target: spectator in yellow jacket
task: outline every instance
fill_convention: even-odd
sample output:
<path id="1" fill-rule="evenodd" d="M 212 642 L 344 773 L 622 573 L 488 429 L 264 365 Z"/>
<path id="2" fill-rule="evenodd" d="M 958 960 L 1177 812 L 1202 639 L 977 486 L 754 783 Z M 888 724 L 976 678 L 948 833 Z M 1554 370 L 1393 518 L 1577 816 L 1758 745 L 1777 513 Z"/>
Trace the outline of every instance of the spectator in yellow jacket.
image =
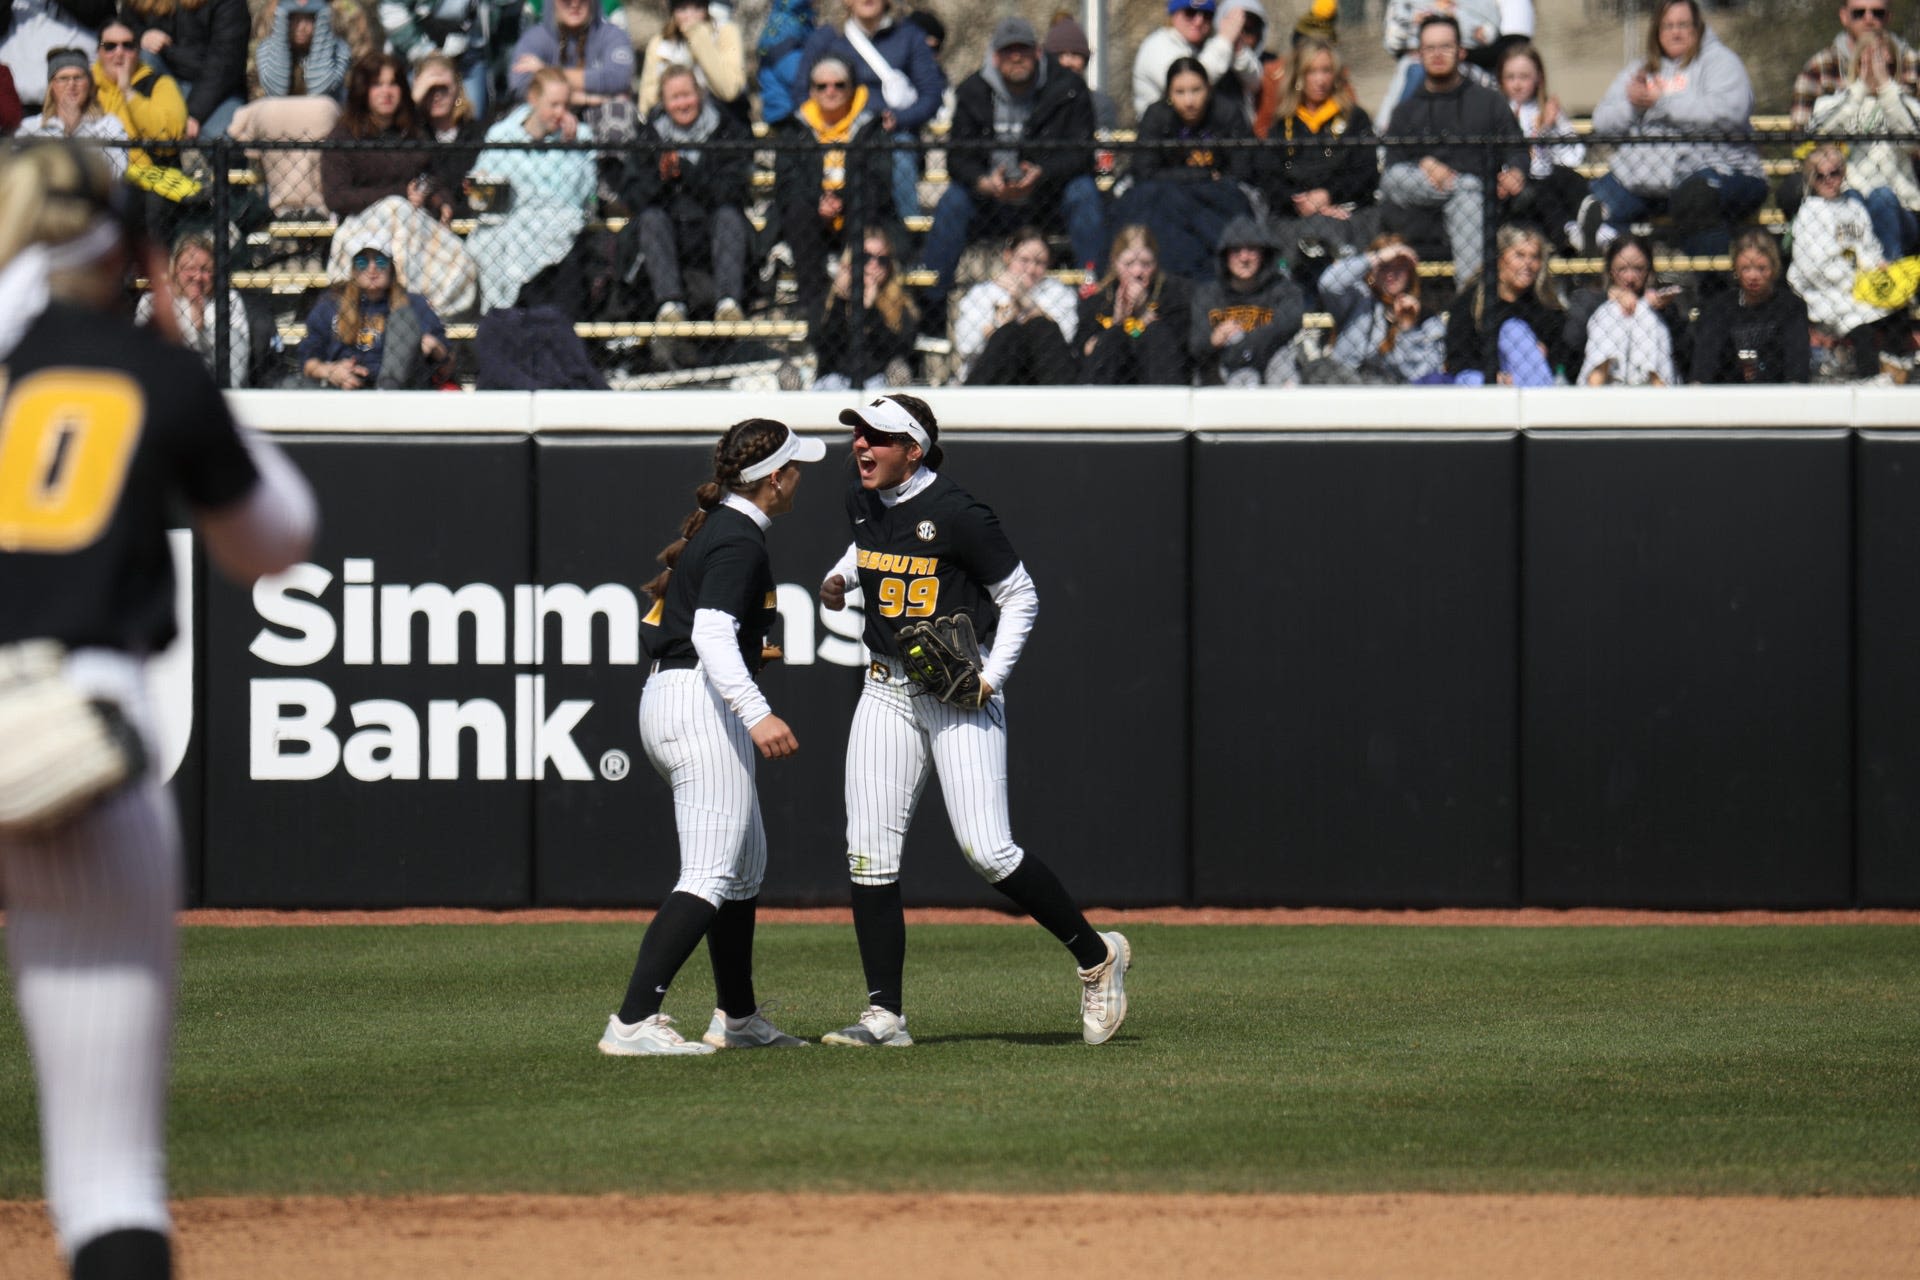
<path id="1" fill-rule="evenodd" d="M 128 137 L 139 142 L 183 139 L 187 116 L 186 101 L 173 77 L 157 72 L 141 62 L 137 37 L 130 25 L 114 17 L 101 29 L 92 74 L 100 109 L 120 120 Z M 132 166 L 150 166 L 171 160 L 170 156 L 158 161 L 144 150 L 135 147 L 128 156 Z"/>

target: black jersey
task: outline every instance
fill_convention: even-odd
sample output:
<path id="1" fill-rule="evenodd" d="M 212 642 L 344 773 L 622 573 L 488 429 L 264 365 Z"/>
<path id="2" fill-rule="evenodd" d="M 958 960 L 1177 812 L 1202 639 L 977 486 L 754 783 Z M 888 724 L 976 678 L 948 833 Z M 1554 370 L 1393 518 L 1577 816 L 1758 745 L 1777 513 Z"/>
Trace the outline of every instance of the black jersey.
<path id="1" fill-rule="evenodd" d="M 35 637 L 143 653 L 163 648 L 176 635 L 172 565 L 167 538 L 170 502 L 180 498 L 198 508 L 219 508 L 247 495 L 259 478 L 221 394 L 198 356 L 118 318 L 55 303 L 36 319 L 4 363 L 6 382 L 0 409 L 0 643 Z"/>
<path id="2" fill-rule="evenodd" d="M 651 659 L 696 659 L 692 638 L 694 614 L 701 609 L 721 610 L 739 621 L 738 644 L 749 673 L 761 669 L 763 644 L 777 616 L 775 590 L 763 530 L 749 515 L 724 505 L 714 508 L 683 550 L 669 579 L 666 592 L 643 619 L 641 634 Z"/>
<path id="3" fill-rule="evenodd" d="M 1009 577 L 1021 562 L 993 512 L 945 476 L 936 476 L 926 489 L 890 507 L 854 479 L 848 499 L 859 579 L 866 603 L 865 644 L 875 654 L 898 655 L 897 633 L 903 625 L 922 618 L 968 613 L 983 647 L 990 645 L 1000 614 L 986 588 Z"/>

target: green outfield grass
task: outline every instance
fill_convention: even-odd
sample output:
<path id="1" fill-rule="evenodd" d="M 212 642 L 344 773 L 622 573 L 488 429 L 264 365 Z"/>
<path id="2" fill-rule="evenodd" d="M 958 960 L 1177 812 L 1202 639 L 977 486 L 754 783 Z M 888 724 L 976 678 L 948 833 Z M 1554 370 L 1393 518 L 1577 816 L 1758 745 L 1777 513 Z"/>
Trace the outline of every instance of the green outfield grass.
<path id="1" fill-rule="evenodd" d="M 1135 927 L 1131 1017 L 1119 1039 L 1099 1049 L 1080 1044 L 1071 962 L 1037 928 L 926 926 L 909 931 L 909 1051 L 809 1048 L 664 1060 L 602 1058 L 593 1045 L 623 989 L 639 929 L 605 926 L 187 929 L 172 1135 L 176 1194 L 793 1190 L 1401 1191 L 1920 1195 L 1920 930 L 1900 926 L 1567 928 Z M 785 1001 L 777 1021 L 809 1039 L 849 1021 L 863 998 L 850 928 L 780 925 L 761 929 L 760 993 Z M 34 1119 L 21 1032 L 10 1001 L 0 1010 L 0 1199 L 39 1195 Z M 703 952 L 679 980 L 667 1006 L 692 1036 L 704 1029 L 711 993 Z"/>

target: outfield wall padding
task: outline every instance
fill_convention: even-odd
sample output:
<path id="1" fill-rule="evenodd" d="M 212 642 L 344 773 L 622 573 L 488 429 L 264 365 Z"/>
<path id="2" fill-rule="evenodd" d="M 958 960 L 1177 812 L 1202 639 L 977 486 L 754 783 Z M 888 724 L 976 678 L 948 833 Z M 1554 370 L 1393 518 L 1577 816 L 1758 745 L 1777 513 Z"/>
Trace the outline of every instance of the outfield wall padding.
<path id="1" fill-rule="evenodd" d="M 1868 431 L 1859 433 L 1856 443 L 1857 545 L 1856 727 L 1857 901 L 1864 907 L 1920 907 L 1920 517 L 1920 437 L 1905 433 Z"/>
<path id="2" fill-rule="evenodd" d="M 517 776 L 516 757 L 529 742 L 533 717 L 519 706 L 521 669 L 512 663 L 512 586 L 530 581 L 531 443 L 526 437 L 440 437 L 359 440 L 288 438 L 281 443 L 315 486 L 325 513 L 304 577 L 309 589 L 285 592 L 271 608 L 294 623 L 282 626 L 262 617 L 253 597 L 224 583 L 209 584 L 207 603 L 205 905 L 220 907 L 384 907 L 433 903 L 481 907 L 522 906 L 531 900 L 533 782 Z M 437 587 L 475 599 L 503 599 L 504 613 L 440 614 L 454 623 L 437 652 L 429 615 L 388 605 L 387 591 Z M 448 749 L 435 753 L 431 722 L 436 701 L 455 713 L 446 719 L 485 725 L 444 736 Z M 475 661 L 503 625 L 505 661 Z M 435 761 L 459 777 L 431 781 Z M 388 617 L 411 622 L 389 634 Z M 379 777 L 418 769 L 420 778 Z M 482 765 L 505 776 L 481 780 Z"/>
<path id="3" fill-rule="evenodd" d="M 1920 905 L 1920 682 L 1911 659 L 1920 635 L 1920 453 L 1912 397 L 1810 390 L 1803 396 L 1451 392 L 1406 430 L 1410 401 L 1361 393 L 1248 395 L 1152 389 L 1128 393 L 943 395 L 950 472 L 997 508 L 1041 590 L 1041 619 L 1009 690 L 1012 830 L 1088 903 L 1790 907 Z M 250 594 L 197 573 L 190 735 L 174 779 L 187 817 L 189 902 L 208 906 L 639 905 L 664 897 L 677 864 L 669 793 L 641 752 L 635 711 L 644 673 L 630 628 L 659 549 L 686 513 L 737 397 L 542 395 L 530 397 L 236 397 L 255 420 L 271 405 L 285 444 L 320 492 L 324 530 L 307 566 Z M 818 580 L 845 547 L 843 397 L 796 395 L 753 405 L 836 441 L 770 539 L 789 661 L 764 673 L 770 699 L 800 736 L 800 755 L 761 766 L 771 905 L 845 901 L 842 759 L 864 671 L 851 613 L 829 617 L 817 604 Z M 904 880 L 910 903 L 1002 905 L 955 849 L 935 783 L 909 835 Z M 372 407 L 402 409 L 410 430 L 365 430 Z M 420 616 L 388 632 L 388 596 Z M 301 763 L 316 738 L 343 754 Z"/>
<path id="4" fill-rule="evenodd" d="M 1195 435 L 1193 551 L 1195 895 L 1202 902 L 1363 906 L 1500 906 L 1518 903 L 1515 700 L 1517 433 Z"/>
<path id="5" fill-rule="evenodd" d="M 1522 733 L 1523 899 L 1530 905 L 1702 908 L 1735 904 L 1783 908 L 1843 906 L 1852 900 L 1850 770 L 1851 463 L 1849 433 L 1835 432 L 1533 432 L 1524 445 Z"/>

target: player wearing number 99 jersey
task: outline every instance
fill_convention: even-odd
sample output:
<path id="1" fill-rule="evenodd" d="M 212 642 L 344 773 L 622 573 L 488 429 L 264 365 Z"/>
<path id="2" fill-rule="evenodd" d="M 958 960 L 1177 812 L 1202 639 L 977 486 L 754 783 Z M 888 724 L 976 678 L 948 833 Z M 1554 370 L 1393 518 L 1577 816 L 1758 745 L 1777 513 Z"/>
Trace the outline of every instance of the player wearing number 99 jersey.
<path id="1" fill-rule="evenodd" d="M 1122 977 L 1130 963 L 1130 944 L 1119 932 L 1095 932 L 1051 869 L 1012 841 L 1008 806 L 1005 685 L 1037 613 L 1037 590 L 992 511 L 935 469 L 943 463 L 933 411 L 917 397 L 891 393 L 839 416 L 852 427 L 856 473 L 847 501 L 854 542 L 822 584 L 821 599 L 828 609 L 844 608 L 848 587 L 857 578 L 866 609 L 865 640 L 873 659 L 850 730 L 846 770 L 847 840 L 854 922 L 867 982 L 869 1006 L 854 1025 L 823 1037 L 823 1044 L 910 1046 L 903 1009 L 904 919 L 899 883 L 904 837 L 930 769 L 938 772 L 952 828 L 971 866 L 1002 893 L 1056 936 L 1075 957 L 1082 986 L 1083 1035 L 1088 1043 L 1103 1043 L 1117 1031 L 1127 1011 Z M 958 707 L 928 696 L 906 676 L 900 661 L 899 630 L 916 620 L 968 614 L 986 653 L 981 681 L 989 695 L 983 707 Z"/>
<path id="2" fill-rule="evenodd" d="M 184 499 L 212 562 L 240 582 L 288 567 L 306 554 L 314 528 L 313 495 L 272 445 L 242 435 L 199 358 L 109 313 L 122 305 L 127 269 L 138 255 L 156 285 L 165 281 L 165 260 L 129 235 L 116 212 L 111 178 L 99 153 L 48 143 L 0 160 L 0 356 L 7 384 L 0 405 L 0 659 L 21 642 L 62 646 L 61 676 L 80 693 L 112 703 L 152 752 L 153 729 L 141 662 L 175 635 L 167 504 Z M 58 826 L 0 832 L 0 884 L 9 968 L 38 1083 L 46 1194 L 59 1243 L 79 1280 L 169 1275 L 170 1231 L 164 1172 L 164 1111 L 175 986 L 173 918 L 183 871 L 172 808 L 151 772 L 131 780 Z M 155 315 L 174 315 L 164 295 Z"/>

